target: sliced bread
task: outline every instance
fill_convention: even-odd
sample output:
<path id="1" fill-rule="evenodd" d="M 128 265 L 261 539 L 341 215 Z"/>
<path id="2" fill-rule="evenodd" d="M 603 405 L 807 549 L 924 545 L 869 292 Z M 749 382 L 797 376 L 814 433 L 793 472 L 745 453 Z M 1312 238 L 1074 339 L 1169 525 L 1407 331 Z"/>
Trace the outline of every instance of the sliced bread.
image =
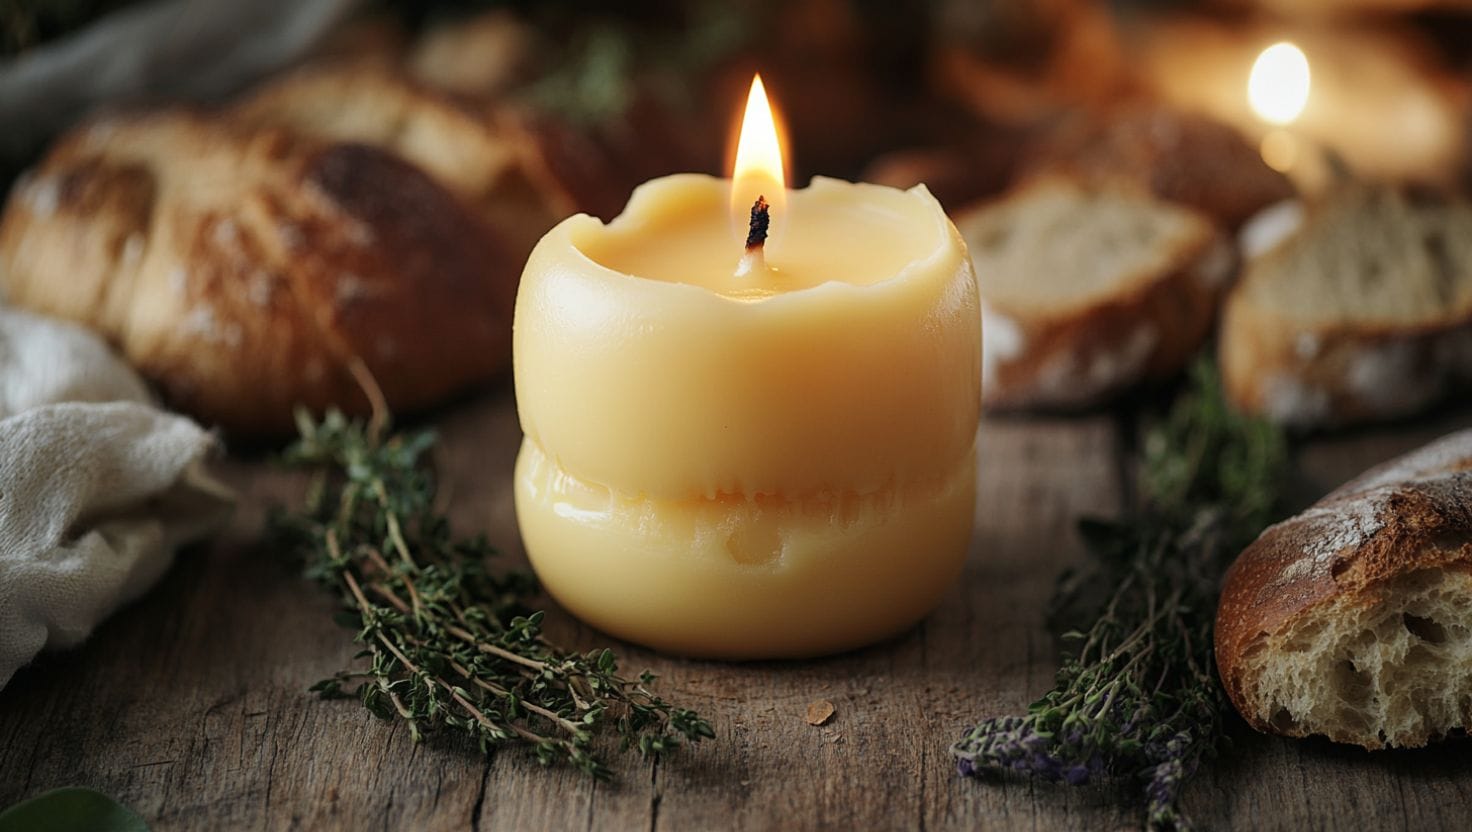
<path id="1" fill-rule="evenodd" d="M 1215 644 L 1220 676 L 1232 701 L 1248 722 L 1260 730 L 1298 737 L 1317 735 L 1370 748 L 1419 746 L 1453 731 L 1472 727 L 1472 431 L 1463 430 L 1363 474 L 1297 516 L 1267 529 L 1236 561 L 1226 575 L 1216 621 Z"/>
<path id="2" fill-rule="evenodd" d="M 1472 379 L 1472 204 L 1457 199 L 1417 197 L 1389 188 L 1354 185 L 1342 188 L 1309 209 L 1298 228 L 1247 265 L 1244 276 L 1228 295 L 1220 339 L 1221 366 L 1228 395 L 1238 407 L 1287 425 L 1307 428 L 1335 426 L 1399 417 L 1417 412 Z"/>
<path id="3" fill-rule="evenodd" d="M 1141 381 L 1169 376 L 1180 369 L 1207 337 L 1220 291 L 1233 269 L 1234 253 L 1210 221 L 1192 211 L 1138 193 L 1089 188 L 1067 178 L 1045 178 L 1026 183 L 1007 197 L 962 214 L 956 221 L 973 258 L 981 291 L 983 324 L 983 404 L 989 409 L 1074 409 L 1097 404 Z"/>

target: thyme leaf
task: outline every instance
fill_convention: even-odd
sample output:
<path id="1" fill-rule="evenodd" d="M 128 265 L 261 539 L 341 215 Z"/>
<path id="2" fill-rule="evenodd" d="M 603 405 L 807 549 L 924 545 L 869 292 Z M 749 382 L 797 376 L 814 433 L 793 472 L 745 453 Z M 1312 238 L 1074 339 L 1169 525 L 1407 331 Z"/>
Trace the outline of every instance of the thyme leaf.
<path id="1" fill-rule="evenodd" d="M 1149 427 L 1143 441 L 1142 505 L 1122 522 L 1085 518 L 1079 531 L 1095 557 L 1085 569 L 1063 575 L 1050 608 L 1054 622 L 1083 621 L 1084 625 L 1065 633 L 1064 657 L 1053 687 L 1022 715 L 991 718 L 970 729 L 952 748 L 962 775 L 1011 772 L 1077 786 L 1109 778 L 1134 781 L 1140 788 L 1149 829 L 1186 829 L 1191 825 L 1181 808 L 1182 789 L 1201 764 L 1222 746 L 1224 718 L 1229 707 L 1216 677 L 1212 633 L 1220 577 L 1232 558 L 1271 520 L 1282 495 L 1287 457 L 1284 435 L 1266 422 L 1237 414 L 1226 404 L 1214 366 L 1203 360 L 1193 367 L 1189 385 L 1163 420 Z"/>
<path id="2" fill-rule="evenodd" d="M 674 705 L 652 692 L 653 675 L 624 676 L 611 649 L 578 653 L 550 643 L 542 631 L 543 613 L 528 607 L 537 591 L 533 577 L 522 571 L 490 572 L 485 562 L 496 553 L 483 536 L 457 538 L 434 502 L 434 478 L 423 456 L 436 440 L 430 431 L 380 439 L 382 424 L 351 421 L 331 412 L 320 423 L 298 414 L 299 439 L 284 452 L 287 464 L 315 472 L 305 504 L 298 512 L 276 510 L 269 521 L 273 536 L 302 561 L 305 574 L 335 595 L 342 605 L 336 619 L 355 632 L 362 662 L 312 686 L 323 698 L 354 697 L 379 718 L 406 722 L 415 742 L 432 733 L 459 733 L 473 738 L 484 752 L 503 745 L 523 745 L 544 765 L 569 764 L 599 779 L 612 773 L 594 749 L 598 735 L 618 736 L 620 748 L 655 757 L 714 735 L 711 725 L 691 710 Z"/>

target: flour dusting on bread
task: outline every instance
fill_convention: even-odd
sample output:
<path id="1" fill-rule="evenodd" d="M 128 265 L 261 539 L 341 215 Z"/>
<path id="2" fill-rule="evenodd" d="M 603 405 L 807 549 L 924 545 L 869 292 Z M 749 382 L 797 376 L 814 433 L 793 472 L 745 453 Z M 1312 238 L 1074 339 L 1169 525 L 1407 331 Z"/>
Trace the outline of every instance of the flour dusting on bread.
<path id="1" fill-rule="evenodd" d="M 1217 653 L 1222 679 L 1235 706 L 1257 728 L 1293 736 L 1319 735 L 1368 748 L 1420 746 L 1456 730 L 1472 727 L 1472 432 L 1454 434 L 1352 480 L 1303 513 L 1266 530 L 1228 571 L 1217 621 Z"/>
<path id="2" fill-rule="evenodd" d="M 1220 291 L 1234 270 L 1235 254 L 1210 221 L 1192 211 L 1131 191 L 1092 187 L 1063 177 L 1049 177 L 1025 184 L 1009 196 L 960 215 L 957 222 L 975 264 L 983 305 L 983 400 L 988 409 L 1069 409 L 1099 404 L 1134 385 L 1177 372 L 1206 338 Z"/>
<path id="3" fill-rule="evenodd" d="M 1456 197 L 1411 194 L 1387 187 L 1347 184 L 1304 209 L 1296 201 L 1271 208 L 1243 228 L 1242 245 L 1250 258 L 1240 282 L 1228 293 L 1219 340 L 1220 363 L 1228 396 L 1237 407 L 1292 427 L 1321 428 L 1396 418 L 1419 412 L 1447 395 L 1472 389 L 1472 203 Z"/>
<path id="4" fill-rule="evenodd" d="M 982 381 L 984 388 L 996 379 L 997 368 L 1001 363 L 1010 361 L 1021 355 L 1026 346 L 1026 335 L 1016 321 L 990 307 L 982 301 L 981 308 L 983 346 Z"/>
<path id="5" fill-rule="evenodd" d="M 291 431 L 294 406 L 364 413 L 369 404 L 347 366 L 362 360 L 395 410 L 409 411 L 492 375 L 509 364 L 511 314 L 519 265 L 482 213 L 428 174 L 381 148 L 358 142 L 340 142 L 264 124 L 265 115 L 166 109 L 106 117 L 108 143 L 94 146 L 95 127 L 84 127 L 61 139 L 36 169 L 27 186 L 12 193 L 0 229 L 0 285 L 11 304 L 88 325 L 107 338 L 160 390 L 167 403 L 207 423 L 244 434 Z"/>

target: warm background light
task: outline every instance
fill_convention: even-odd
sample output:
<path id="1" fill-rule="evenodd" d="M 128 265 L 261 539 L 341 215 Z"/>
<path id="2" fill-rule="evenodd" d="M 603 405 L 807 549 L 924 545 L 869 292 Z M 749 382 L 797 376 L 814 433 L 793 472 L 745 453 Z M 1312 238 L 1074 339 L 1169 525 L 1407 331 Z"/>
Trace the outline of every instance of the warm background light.
<path id="1" fill-rule="evenodd" d="M 1272 45 L 1264 50 L 1253 65 L 1248 83 L 1248 101 L 1256 114 L 1272 124 L 1285 125 L 1297 119 L 1306 105 L 1310 90 L 1310 71 L 1307 58 L 1299 47 L 1287 41 Z"/>
<path id="2" fill-rule="evenodd" d="M 757 196 L 766 196 L 776 222 L 786 204 L 784 164 L 778 125 L 760 76 L 753 79 L 743 117 L 732 174 L 733 183 L 731 211 L 743 236 L 750 209 Z"/>
<path id="3" fill-rule="evenodd" d="M 1295 172 L 1315 164 L 1321 148 L 1334 153 L 1355 175 L 1375 180 L 1438 183 L 1457 181 L 1469 156 L 1465 114 L 1472 111 L 1472 88 L 1435 67 L 1436 41 L 1403 25 L 1355 23 L 1269 22 L 1246 24 L 1197 16 L 1178 16 L 1140 25 L 1131 42 L 1149 87 L 1172 105 L 1209 116 L 1237 128 L 1251 141 L 1259 143 L 1274 129 L 1289 129 L 1296 147 Z M 1275 138 L 1265 154 L 1285 149 L 1289 143 Z M 1287 70 L 1299 79 L 1294 86 L 1276 79 Z M 1290 114 L 1295 114 L 1286 128 L 1276 123 Z"/>
<path id="4" fill-rule="evenodd" d="M 1266 134 L 1261 141 L 1260 150 L 1264 162 L 1274 169 L 1285 173 L 1294 168 L 1299 156 L 1299 143 L 1290 132 L 1284 129 L 1274 129 Z"/>

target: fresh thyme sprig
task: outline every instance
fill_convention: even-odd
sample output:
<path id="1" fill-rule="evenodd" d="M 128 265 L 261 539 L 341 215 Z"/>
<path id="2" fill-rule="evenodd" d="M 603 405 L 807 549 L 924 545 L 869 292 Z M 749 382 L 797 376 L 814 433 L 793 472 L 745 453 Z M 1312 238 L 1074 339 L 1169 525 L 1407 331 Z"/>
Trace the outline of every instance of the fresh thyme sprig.
<path id="1" fill-rule="evenodd" d="M 333 592 L 342 601 L 341 623 L 355 630 L 367 667 L 343 671 L 313 686 L 323 697 L 356 696 L 375 716 L 406 721 L 415 740 L 433 731 L 455 731 L 475 738 L 483 751 L 508 743 L 530 747 L 543 765 L 564 762 L 601 779 L 611 772 L 592 747 L 596 734 L 611 731 L 643 755 L 658 755 L 714 735 L 711 726 L 692 711 L 674 706 L 649 690 L 654 677 L 646 672 L 633 679 L 620 675 L 615 654 L 607 648 L 580 655 L 549 643 L 540 630 L 543 614 L 525 606 L 537 591 L 531 575 L 518 571 L 490 573 L 484 563 L 495 553 L 484 537 L 456 538 L 434 504 L 434 480 L 422 458 L 435 439 L 427 432 L 379 440 L 380 424 L 364 425 L 331 412 L 321 423 L 299 414 L 300 439 L 284 453 L 287 463 L 316 471 L 303 511 L 274 513 L 271 524 L 279 539 L 304 561 L 306 575 Z"/>
<path id="2" fill-rule="evenodd" d="M 1053 688 L 1021 715 L 995 718 L 981 722 L 952 747 L 962 775 L 1011 771 L 1078 786 L 1105 778 L 1130 778 L 1141 784 L 1149 829 L 1182 829 L 1191 826 L 1179 807 L 1184 784 L 1223 741 L 1223 719 L 1227 706 L 1215 673 L 1211 636 L 1220 576 L 1230 561 L 1269 521 L 1281 495 L 1287 458 L 1284 436 L 1265 422 L 1234 413 L 1225 401 L 1213 366 L 1204 360 L 1193 368 L 1190 383 L 1164 419 L 1145 434 L 1141 479 L 1143 505 L 1122 523 L 1083 519 L 1079 528 L 1095 557 L 1089 568 L 1062 576 L 1051 607 L 1054 619 L 1090 621 L 1086 629 L 1066 632 L 1064 657 Z"/>

